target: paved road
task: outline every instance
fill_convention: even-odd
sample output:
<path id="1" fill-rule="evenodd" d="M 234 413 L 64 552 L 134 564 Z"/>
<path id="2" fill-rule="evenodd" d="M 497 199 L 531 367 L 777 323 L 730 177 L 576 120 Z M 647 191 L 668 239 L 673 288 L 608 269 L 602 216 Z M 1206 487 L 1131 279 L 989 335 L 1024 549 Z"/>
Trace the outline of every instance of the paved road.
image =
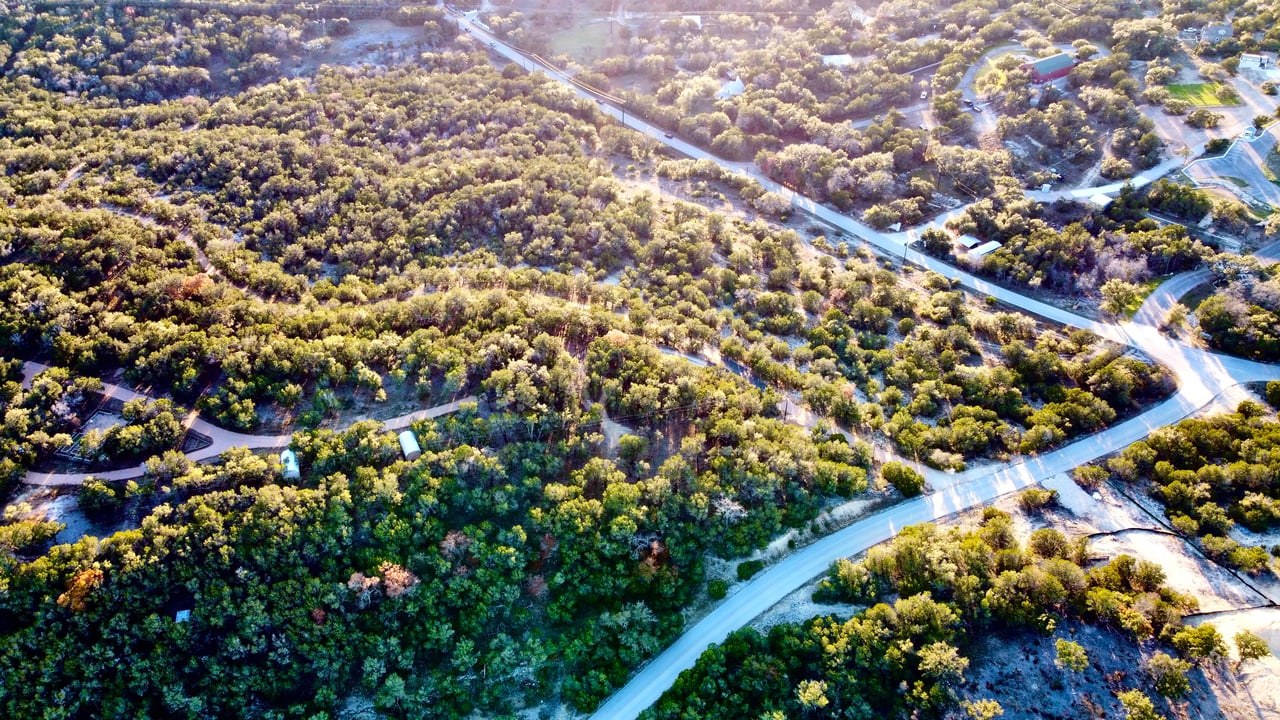
<path id="1" fill-rule="evenodd" d="M 252 449 L 283 449 L 291 443 L 292 435 L 262 435 L 239 433 L 216 426 L 193 413 L 183 422 L 186 428 L 210 437 L 212 441 L 211 446 L 186 454 L 191 461 L 200 462 L 216 459 L 224 452 L 234 447 L 244 447 Z M 50 486 L 69 486 L 82 484 L 89 476 L 108 481 L 126 480 L 142 477 L 143 471 L 141 465 L 114 471 L 87 473 L 46 473 L 28 472 L 23 482 L 33 485 Z M 473 395 L 455 401 L 383 421 L 383 425 L 389 430 L 400 430 L 418 420 L 438 417 L 456 412 L 462 404 L 477 400 Z M 152 399 L 146 395 L 114 384 L 104 384 L 103 395 L 126 402 L 137 399 Z M 41 372 L 48 370 L 49 366 L 33 362 L 26 362 L 23 367 L 23 384 L 29 386 L 32 379 Z"/>
<path id="2" fill-rule="evenodd" d="M 893 536 L 903 526 L 952 514 L 1102 457 L 1147 436 L 1152 430 L 1178 421 L 1213 403 L 1231 402 L 1241 397 L 1240 384 L 1251 381 L 1280 379 L 1280 367 L 1212 353 L 1171 340 L 1147 322 L 1130 322 L 1119 325 L 1092 320 L 993 284 L 910 248 L 918 235 L 916 230 L 892 234 L 880 232 L 784 187 L 762 175 L 755 166 L 728 162 L 677 138 L 667 137 L 664 131 L 613 106 L 602 103 L 601 109 L 626 125 L 694 159 L 707 159 L 752 177 L 767 190 L 782 193 L 798 208 L 891 254 L 957 280 L 964 287 L 1061 324 L 1084 329 L 1139 350 L 1171 371 L 1179 382 L 1175 396 L 1136 417 L 1050 453 L 1006 466 L 975 468 L 959 474 L 935 492 L 868 517 L 785 558 L 722 603 L 641 670 L 591 717 L 600 720 L 629 720 L 654 703 L 684 669 L 691 667 L 709 644 L 720 641 L 796 589 L 822 574 L 834 560 L 854 554 Z M 531 71 L 541 71 L 574 89 L 581 97 L 599 99 L 573 84 L 566 74 L 521 55 L 463 16 L 460 24 L 495 51 Z M 1125 182 L 1098 187 L 1027 194 L 1040 202 L 1118 194 Z M 1139 188 L 1184 165 L 1176 156 L 1128 181 Z M 1176 283 L 1158 295 L 1158 299 L 1179 291 Z M 1175 281 L 1190 287 L 1194 277 Z M 1156 310 L 1154 304 L 1142 321 Z"/>
<path id="3" fill-rule="evenodd" d="M 1201 268 L 1173 276 L 1166 280 L 1149 295 L 1132 318 L 1132 323 L 1160 328 L 1173 305 L 1193 289 L 1210 280 L 1212 274 L 1208 268 Z M 1264 264 L 1280 262 L 1280 240 L 1256 250 L 1252 255 Z"/>

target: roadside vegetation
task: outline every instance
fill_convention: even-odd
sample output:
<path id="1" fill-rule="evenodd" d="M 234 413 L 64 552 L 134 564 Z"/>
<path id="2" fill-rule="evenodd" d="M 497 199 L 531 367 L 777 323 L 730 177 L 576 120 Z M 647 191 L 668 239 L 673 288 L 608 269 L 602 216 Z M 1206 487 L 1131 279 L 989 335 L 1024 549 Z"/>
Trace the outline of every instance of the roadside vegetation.
<path id="1" fill-rule="evenodd" d="M 815 593 L 815 601 L 848 603 L 862 608 L 848 617 L 828 616 L 774 626 L 766 636 L 747 628 L 707 651 L 643 718 L 803 717 L 814 714 L 860 718 L 909 716 L 995 718 L 1004 710 L 981 689 L 965 682 L 970 649 L 979 639 L 1008 638 L 1027 632 L 1056 636 L 1059 682 L 1065 688 L 1071 674 L 1086 671 L 1090 662 L 1087 652 L 1061 630 L 1082 621 L 1111 630 L 1117 643 L 1148 644 L 1150 673 L 1130 673 L 1116 697 L 1088 697 L 1086 702 L 1108 714 L 1169 707 L 1189 690 L 1187 675 L 1199 662 L 1214 662 L 1226 654 L 1226 642 L 1210 624 L 1194 628 L 1182 625 L 1182 615 L 1196 608 L 1196 600 L 1169 589 L 1158 565 L 1123 554 L 1104 564 L 1090 566 L 1087 540 L 1070 538 L 1053 529 L 1038 529 L 1024 546 L 1015 538 L 1009 515 L 990 507 L 976 530 L 942 529 L 930 524 L 906 527 L 888 544 L 872 548 L 861 562 L 838 561 Z"/>
<path id="2" fill-rule="evenodd" d="M 1272 410 L 1253 402 L 1242 403 L 1235 413 L 1186 420 L 1176 425 L 1155 430 L 1148 439 L 1134 444 L 1102 465 L 1078 469 L 1077 477 L 1088 486 L 1107 478 L 1143 489 L 1163 506 L 1166 518 L 1175 531 L 1196 540 L 1204 551 L 1217 562 L 1253 574 L 1269 572 L 1280 574 L 1280 546 L 1248 539 L 1235 531 L 1237 525 L 1264 538 L 1280 526 L 1280 491 L 1273 480 L 1278 469 L 1270 450 L 1280 439 L 1280 424 L 1275 419 L 1274 408 L 1280 405 L 1280 383 L 1272 382 L 1266 387 Z"/>

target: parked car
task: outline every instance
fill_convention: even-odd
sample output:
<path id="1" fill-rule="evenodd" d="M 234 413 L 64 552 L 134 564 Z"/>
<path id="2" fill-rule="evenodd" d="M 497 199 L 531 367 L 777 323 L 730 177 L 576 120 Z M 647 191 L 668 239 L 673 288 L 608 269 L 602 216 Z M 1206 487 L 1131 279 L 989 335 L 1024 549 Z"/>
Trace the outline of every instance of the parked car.
<path id="1" fill-rule="evenodd" d="M 926 91 L 921 91 L 920 99 L 923 100 L 927 99 L 928 95 L 927 89 Z"/>

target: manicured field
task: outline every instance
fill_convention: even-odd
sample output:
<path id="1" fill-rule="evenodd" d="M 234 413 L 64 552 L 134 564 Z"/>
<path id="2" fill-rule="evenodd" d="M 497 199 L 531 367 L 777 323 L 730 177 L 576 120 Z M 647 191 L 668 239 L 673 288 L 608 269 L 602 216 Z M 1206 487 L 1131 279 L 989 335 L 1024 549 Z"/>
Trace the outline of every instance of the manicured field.
<path id="1" fill-rule="evenodd" d="M 1217 94 L 1221 86 L 1215 83 L 1199 83 L 1197 84 L 1172 85 L 1166 86 L 1172 97 L 1186 101 L 1199 106 L 1236 105 L 1241 104 L 1237 98 L 1226 102 Z"/>

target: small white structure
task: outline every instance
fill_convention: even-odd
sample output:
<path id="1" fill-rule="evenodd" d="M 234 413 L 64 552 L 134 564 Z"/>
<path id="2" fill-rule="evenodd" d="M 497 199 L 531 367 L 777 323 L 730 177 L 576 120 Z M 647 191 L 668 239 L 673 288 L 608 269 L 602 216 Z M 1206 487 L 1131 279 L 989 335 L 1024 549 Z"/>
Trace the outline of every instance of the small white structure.
<path id="1" fill-rule="evenodd" d="M 956 239 L 962 246 L 968 250 L 970 250 L 982 244 L 982 242 L 979 238 L 966 234 L 962 234 Z"/>
<path id="2" fill-rule="evenodd" d="M 1088 199 L 1088 202 L 1096 206 L 1101 209 L 1104 209 L 1110 205 L 1113 200 L 1112 198 L 1104 194 L 1095 194 Z"/>
<path id="3" fill-rule="evenodd" d="M 421 456 L 421 449 L 417 440 L 414 434 L 411 430 L 405 430 L 399 434 L 398 438 L 404 456 L 406 460 L 415 460 Z"/>
<path id="4" fill-rule="evenodd" d="M 1271 64 L 1271 60 L 1267 55 L 1248 53 L 1243 53 L 1240 57 L 1239 70 L 1252 69 L 1267 69 Z"/>
<path id="5" fill-rule="evenodd" d="M 831 55 L 822 55 L 823 65 L 839 67 L 846 67 L 850 65 L 854 62 L 852 55 L 848 54 L 835 54 Z"/>
<path id="6" fill-rule="evenodd" d="M 1001 247 L 1001 243 L 996 241 L 989 241 L 969 250 L 970 255 L 977 257 L 983 257 Z"/>
<path id="7" fill-rule="evenodd" d="M 739 78 L 735 78 L 724 83 L 714 96 L 718 99 L 724 99 L 740 95 L 745 92 L 745 82 Z"/>
<path id="8" fill-rule="evenodd" d="M 174 619 L 178 623 L 187 623 L 190 619 L 191 613 L 191 609 L 181 609 L 176 611 Z"/>
<path id="9" fill-rule="evenodd" d="M 279 459 L 282 466 L 282 477 L 286 480 L 300 480 L 300 470 L 296 454 L 290 449 L 286 449 L 281 452 Z"/>

